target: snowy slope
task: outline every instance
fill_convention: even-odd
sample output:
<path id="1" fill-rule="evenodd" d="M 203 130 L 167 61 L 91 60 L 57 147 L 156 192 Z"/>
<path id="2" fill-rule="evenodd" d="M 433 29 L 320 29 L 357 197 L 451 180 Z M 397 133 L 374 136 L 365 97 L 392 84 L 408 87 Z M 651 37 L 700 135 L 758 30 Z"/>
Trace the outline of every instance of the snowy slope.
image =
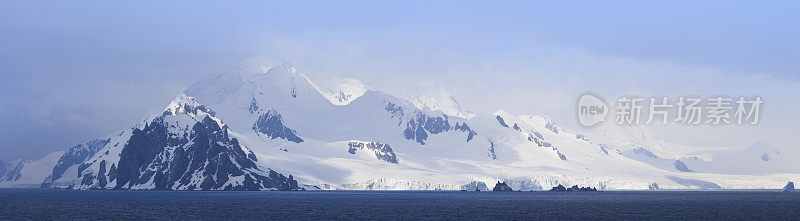
<path id="1" fill-rule="evenodd" d="M 734 153 L 726 153 L 713 148 L 698 149 L 664 141 L 647 128 L 610 127 L 586 132 L 574 131 L 562 127 L 548 117 L 535 115 L 517 115 L 500 110 L 493 113 L 473 113 L 465 111 L 450 94 L 442 90 L 425 91 L 407 100 L 376 90 L 369 90 L 355 80 L 335 81 L 316 84 L 290 64 L 280 64 L 257 73 L 234 73 L 210 77 L 192 85 L 169 104 L 163 113 L 152 116 L 135 126 L 69 150 L 50 173 L 52 186 L 77 188 L 213 190 L 228 189 L 342 189 L 379 190 L 490 189 L 499 181 L 506 181 L 513 189 L 534 190 L 548 189 L 559 184 L 597 187 L 601 189 L 647 189 L 655 183 L 663 189 L 778 188 L 790 180 L 800 177 L 794 168 L 752 167 L 771 171 L 749 172 L 721 170 L 740 159 L 755 160 L 742 167 L 759 166 L 757 160 L 779 166 L 794 156 L 786 151 L 763 145 Z"/>
<path id="2" fill-rule="evenodd" d="M 703 151 L 695 154 L 702 157 L 689 156 L 681 160 L 689 166 L 697 171 L 730 174 L 752 174 L 754 175 L 763 174 L 765 170 L 774 173 L 789 173 L 796 172 L 800 165 L 800 161 L 796 161 L 800 156 L 797 152 L 768 144 L 764 142 L 757 142 L 744 149 L 738 150 L 712 151 Z"/>
<path id="3" fill-rule="evenodd" d="M 10 162 L 4 164 L 0 171 L 0 188 L 19 187 L 32 188 L 30 187 L 38 188 L 45 179 L 45 178 L 49 176 L 52 169 L 55 165 L 60 156 L 64 153 L 64 151 L 60 151 L 49 154 L 43 158 L 35 161 L 17 160 Z"/>
<path id="4" fill-rule="evenodd" d="M 285 64 L 271 68 L 264 74 L 243 75 L 244 84 L 224 101 L 213 106 L 220 118 L 225 120 L 237 137 L 261 158 L 267 159 L 276 170 L 290 172 L 303 182 L 324 189 L 459 189 L 475 180 L 492 186 L 498 180 L 508 180 L 530 189 L 548 188 L 554 184 L 579 184 L 610 189 L 645 189 L 655 181 L 662 188 L 704 188 L 693 181 L 718 182 L 720 187 L 744 186 L 750 188 L 765 188 L 777 183 L 783 183 L 787 177 L 779 175 L 733 185 L 723 174 L 693 173 L 678 169 L 674 162 L 685 154 L 671 150 L 676 146 L 662 141 L 652 132 L 606 133 L 608 144 L 593 141 L 593 137 L 564 129 L 548 118 L 539 116 L 517 116 L 501 111 L 494 113 L 479 113 L 467 118 L 444 114 L 448 103 L 435 99 L 408 101 L 377 91 L 369 91 L 347 104 L 332 102 L 309 81 L 295 68 Z M 296 142 L 281 136 L 269 136 L 253 129 L 256 122 L 266 114 L 280 114 L 281 122 L 303 142 Z M 349 142 L 354 140 L 361 142 L 376 142 L 389 145 L 399 164 L 387 162 L 374 153 L 360 151 L 349 153 Z M 657 162 L 647 162 L 633 157 L 630 153 L 640 147 L 660 154 Z M 190 94 L 203 101 L 202 93 Z M 505 126 L 499 122 L 502 117 Z"/>
<path id="5" fill-rule="evenodd" d="M 336 105 L 346 105 L 348 104 L 362 95 L 368 90 L 366 86 L 358 80 L 350 78 L 334 78 L 327 81 L 321 81 L 313 84 L 316 89 L 326 98 L 332 103 Z"/>
<path id="6" fill-rule="evenodd" d="M 63 154 L 62 154 L 53 168 L 52 168 L 51 173 L 42 183 L 41 187 L 64 188 L 69 187 L 78 177 L 78 170 L 83 163 L 95 154 L 107 144 L 110 142 L 110 139 L 95 139 L 83 144 L 77 145 L 69 149 Z"/>
<path id="7" fill-rule="evenodd" d="M 170 103 L 161 115 L 153 116 L 135 127 L 122 131 L 104 139 L 103 148 L 76 167 L 78 176 L 69 186 L 78 189 L 155 189 L 178 190 L 291 190 L 299 188 L 291 175 L 287 177 L 256 164 L 258 160 L 250 150 L 240 145 L 236 138 L 230 138 L 227 126 L 214 116 L 214 112 L 198 101 L 184 95 L 180 95 Z"/>
<path id="8" fill-rule="evenodd" d="M 406 99 L 412 102 L 419 109 L 442 111 L 446 115 L 464 118 L 471 118 L 475 114 L 467 110 L 464 110 L 456 99 L 446 90 L 440 86 L 427 86 L 418 88 L 415 94 L 408 95 Z"/>

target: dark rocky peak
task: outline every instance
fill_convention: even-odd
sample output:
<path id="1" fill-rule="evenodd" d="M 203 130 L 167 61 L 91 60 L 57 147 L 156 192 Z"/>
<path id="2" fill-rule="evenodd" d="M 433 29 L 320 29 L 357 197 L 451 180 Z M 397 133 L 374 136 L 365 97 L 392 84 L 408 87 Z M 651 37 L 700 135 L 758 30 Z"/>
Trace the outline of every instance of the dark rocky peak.
<path id="1" fill-rule="evenodd" d="M 187 114 L 191 116 L 202 114 L 207 114 L 215 117 L 215 113 L 209 108 L 197 100 L 184 94 L 181 94 L 166 107 L 164 112 L 161 116 L 167 116 L 171 115 L 174 116 L 183 114 Z"/>
<path id="2" fill-rule="evenodd" d="M 504 182 L 501 182 L 499 180 L 493 189 L 493 191 L 513 191 L 513 189 Z"/>
<path id="3" fill-rule="evenodd" d="M 500 115 L 496 115 L 496 118 L 500 125 L 504 127 L 509 127 L 504 120 Z"/>
<path id="4" fill-rule="evenodd" d="M 790 181 L 783 187 L 782 191 L 785 192 L 794 192 L 795 190 L 794 183 L 791 181 Z"/>
<path id="5" fill-rule="evenodd" d="M 593 187 L 580 187 L 576 185 L 573 185 L 573 186 L 569 188 L 565 188 L 563 185 L 559 184 L 558 186 L 552 188 L 550 191 L 558 191 L 556 192 L 571 191 L 577 192 L 584 191 L 588 191 L 590 192 L 597 191 L 597 189 Z"/>
<path id="6" fill-rule="evenodd" d="M 385 161 L 390 163 L 397 164 L 399 163 L 396 155 L 388 144 L 385 144 L 377 142 L 352 141 L 348 143 L 349 150 L 347 151 L 351 154 L 356 154 L 357 151 L 366 149 L 369 151 L 373 151 L 377 159 Z"/>
<path id="7" fill-rule="evenodd" d="M 93 156 L 110 142 L 110 137 L 105 139 L 95 139 L 85 143 L 74 146 L 65 152 L 59 159 L 52 171 L 51 175 L 47 177 L 41 186 L 47 188 L 52 187 L 52 182 L 53 182 L 61 178 L 70 167 L 81 164 Z"/>
<path id="8" fill-rule="evenodd" d="M 673 164 L 676 169 L 683 172 L 692 172 L 692 170 L 690 170 L 686 164 L 679 160 L 675 160 Z"/>
<path id="9" fill-rule="evenodd" d="M 118 162 L 112 157 L 100 157 L 95 161 L 86 164 L 81 171 L 80 188 L 116 189 L 211 190 L 300 190 L 292 176 L 287 177 L 272 170 L 260 168 L 239 143 L 237 139 L 228 137 L 227 129 L 210 116 L 206 115 L 202 120 L 195 121 L 188 132 L 176 133 L 168 128 L 186 128 L 183 124 L 192 122 L 169 119 L 173 116 L 160 116 L 144 127 L 133 129 L 131 137 L 120 152 Z"/>
<path id="10" fill-rule="evenodd" d="M 455 127 L 454 125 L 454 130 L 456 130 L 468 133 L 466 141 L 468 142 L 473 139 L 476 134 L 477 136 L 477 133 L 470 128 L 467 124 L 466 122 L 462 123 L 458 122 L 457 121 Z"/>
<path id="11" fill-rule="evenodd" d="M 295 130 L 293 130 L 286 126 L 280 114 L 276 111 L 272 110 L 268 110 L 267 112 L 259 116 L 259 117 L 253 125 L 252 128 L 255 131 L 261 134 L 265 135 L 271 139 L 281 138 L 292 142 L 299 143 L 303 142 L 303 139 L 298 136 Z"/>
<path id="12" fill-rule="evenodd" d="M 433 134 L 437 134 L 445 132 L 450 131 L 452 128 L 449 123 L 447 115 L 442 114 L 441 116 L 430 116 L 420 111 L 416 111 L 414 117 L 410 118 L 407 123 L 407 126 L 403 133 L 405 138 L 409 140 L 414 140 L 419 143 L 423 145 L 426 143 L 424 142 L 428 137 L 428 133 Z"/>

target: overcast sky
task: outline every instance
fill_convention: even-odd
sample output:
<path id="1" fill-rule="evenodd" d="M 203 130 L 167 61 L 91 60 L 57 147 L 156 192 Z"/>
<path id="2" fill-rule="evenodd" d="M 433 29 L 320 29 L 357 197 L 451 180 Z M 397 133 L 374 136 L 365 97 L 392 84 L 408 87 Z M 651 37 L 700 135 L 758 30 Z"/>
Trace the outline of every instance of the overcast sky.
<path id="1" fill-rule="evenodd" d="M 610 101 L 621 95 L 658 96 L 762 96 L 765 102 L 760 125 L 707 127 L 670 126 L 653 128 L 665 139 L 678 143 L 742 148 L 758 140 L 799 150 L 795 137 L 800 119 L 797 115 L 800 86 L 800 1 L 592 1 L 550 2 L 380 1 L 227 1 L 223 2 L 97 1 L 1 1 L 0 6 L 0 148 L 0 160 L 37 159 L 47 154 L 130 126 L 151 111 L 160 109 L 192 82 L 212 74 L 240 71 L 243 64 L 264 61 L 287 61 L 313 72 L 332 73 L 361 80 L 367 86 L 393 93 L 403 93 L 425 84 L 439 85 L 452 93 L 469 110 L 489 113 L 501 108 L 513 114 L 539 114 L 551 116 L 562 125 L 576 129 L 575 103 L 580 94 L 591 91 Z"/>

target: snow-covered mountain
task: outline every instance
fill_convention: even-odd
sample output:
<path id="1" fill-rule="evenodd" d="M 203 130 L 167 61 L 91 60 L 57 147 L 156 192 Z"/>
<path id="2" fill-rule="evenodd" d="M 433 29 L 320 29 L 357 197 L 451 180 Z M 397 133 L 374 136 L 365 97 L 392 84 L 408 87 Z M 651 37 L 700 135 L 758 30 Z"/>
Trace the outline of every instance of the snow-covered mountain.
<path id="1" fill-rule="evenodd" d="M 41 159 L 33 161 L 23 160 L 16 160 L 9 162 L 4 162 L 0 161 L 0 188 L 19 187 L 30 188 L 34 187 L 36 188 L 40 187 L 41 183 L 50 173 L 50 172 L 55 165 L 60 156 L 64 154 L 64 151 L 59 151 L 49 154 Z"/>
<path id="2" fill-rule="evenodd" d="M 63 154 L 60 157 L 48 175 L 41 185 L 43 187 L 55 187 L 64 188 L 72 185 L 79 175 L 78 170 L 84 162 L 96 154 L 101 149 L 110 142 L 110 139 L 95 139 L 85 143 L 77 145 L 69 149 Z"/>
<path id="3" fill-rule="evenodd" d="M 468 113 L 448 93 L 439 91 L 421 93 L 423 98 L 407 100 L 348 81 L 316 84 L 290 64 L 280 64 L 261 72 L 217 75 L 194 83 L 159 113 L 131 127 L 71 148 L 64 153 L 55 153 L 49 171 L 43 174 L 37 184 L 47 187 L 69 187 L 83 189 L 267 190 L 322 189 L 396 190 L 473 189 L 491 189 L 497 181 L 503 181 L 514 189 L 531 190 L 548 189 L 559 184 L 597 187 L 601 189 L 647 189 L 655 184 L 661 189 L 707 188 L 775 188 L 799 177 L 796 170 L 788 169 L 757 173 L 718 170 L 723 163 L 758 155 L 767 161 L 785 160 L 784 151 L 762 147 L 730 155 L 709 148 L 706 152 L 690 151 L 691 147 L 666 142 L 645 128 L 626 128 L 610 127 L 587 132 L 565 129 L 546 116 L 512 114 L 501 110 L 493 113 Z"/>
<path id="4" fill-rule="evenodd" d="M 314 84 L 314 87 L 326 98 L 332 103 L 336 105 L 346 105 L 348 104 L 362 95 L 368 90 L 366 86 L 358 80 L 350 78 L 334 78 L 327 81 L 321 81 Z"/>
<path id="5" fill-rule="evenodd" d="M 462 108 L 458 101 L 446 90 L 440 86 L 427 85 L 423 87 L 418 88 L 414 94 L 407 95 L 407 99 L 413 103 L 418 109 L 436 110 L 441 111 L 446 115 L 464 118 L 471 118 L 475 114 Z"/>
<path id="6" fill-rule="evenodd" d="M 795 173 L 800 166 L 800 162 L 796 160 L 800 157 L 798 153 L 789 149 L 785 149 L 762 142 L 757 142 L 745 148 L 740 150 L 710 151 L 702 151 L 697 153 L 693 156 L 688 156 L 681 160 L 689 166 L 697 171 L 704 172 L 731 174 L 761 174 L 765 171 L 769 171 L 775 173 Z"/>
<path id="7" fill-rule="evenodd" d="M 58 167 L 54 168 L 50 179 L 58 186 L 64 185 L 59 176 L 61 172 L 77 166 L 77 176 L 68 187 L 83 189 L 157 189 L 190 190 L 261 190 L 265 189 L 286 190 L 299 189 L 298 185 L 291 175 L 287 177 L 257 164 L 258 160 L 252 151 L 240 145 L 237 139 L 230 137 L 228 128 L 220 119 L 213 117 L 215 112 L 192 98 L 181 95 L 169 104 L 163 114 L 155 116 L 132 128 L 124 130 L 98 142 L 90 142 L 85 145 L 88 151 L 83 151 L 83 145 L 73 148 L 68 152 L 96 152 L 93 156 L 87 158 L 80 154 L 64 155 Z M 79 165 L 71 161 L 77 157 L 86 159 Z M 103 146 L 97 152 L 97 146 Z"/>

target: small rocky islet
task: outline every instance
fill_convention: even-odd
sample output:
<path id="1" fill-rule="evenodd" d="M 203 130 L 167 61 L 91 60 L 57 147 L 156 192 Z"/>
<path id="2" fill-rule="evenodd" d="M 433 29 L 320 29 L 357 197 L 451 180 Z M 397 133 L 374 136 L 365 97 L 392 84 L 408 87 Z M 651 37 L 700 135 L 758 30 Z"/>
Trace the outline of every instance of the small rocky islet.
<path id="1" fill-rule="evenodd" d="M 594 187 L 578 187 L 577 185 L 573 185 L 573 186 L 569 188 L 564 187 L 564 186 L 559 184 L 558 186 L 552 188 L 550 191 L 559 192 L 574 192 L 572 191 L 579 192 L 595 192 L 598 190 Z"/>

